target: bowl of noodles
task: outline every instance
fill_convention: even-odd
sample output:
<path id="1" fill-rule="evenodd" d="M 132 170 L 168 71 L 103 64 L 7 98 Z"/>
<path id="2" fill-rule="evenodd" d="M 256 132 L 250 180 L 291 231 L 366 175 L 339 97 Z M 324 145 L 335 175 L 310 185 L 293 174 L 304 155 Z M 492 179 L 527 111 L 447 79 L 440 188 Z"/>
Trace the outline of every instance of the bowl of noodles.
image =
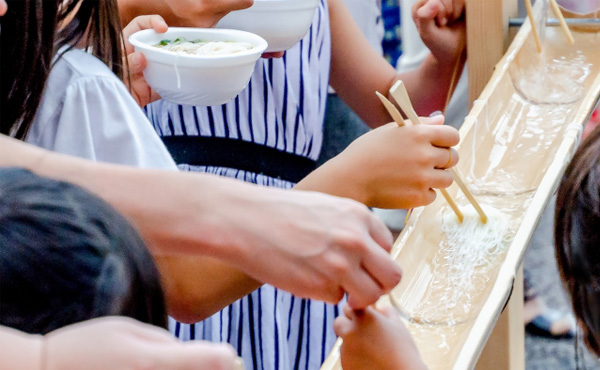
<path id="1" fill-rule="evenodd" d="M 314 15 L 320 0 L 254 0 L 254 4 L 249 8 L 231 12 L 218 22 L 217 28 L 237 29 L 254 33 L 264 38 L 269 44 L 266 52 L 276 52 L 288 50 L 300 41 L 308 32 L 313 20 Z"/>
<path id="2" fill-rule="evenodd" d="M 170 28 L 166 33 L 159 34 L 152 30 L 143 30 L 132 35 L 129 40 L 136 50 L 144 54 L 148 62 L 144 75 L 149 85 L 165 100 L 180 104 L 190 105 L 207 106 L 224 104 L 237 96 L 248 84 L 257 61 L 267 47 L 267 42 L 259 36 L 245 31 L 220 29 L 182 28 Z"/>

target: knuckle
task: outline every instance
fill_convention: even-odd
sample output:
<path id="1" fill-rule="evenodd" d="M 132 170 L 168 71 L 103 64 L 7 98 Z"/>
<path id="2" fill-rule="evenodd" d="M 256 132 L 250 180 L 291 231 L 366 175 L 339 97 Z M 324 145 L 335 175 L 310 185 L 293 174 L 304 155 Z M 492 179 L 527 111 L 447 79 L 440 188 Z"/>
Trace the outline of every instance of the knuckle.
<path id="1" fill-rule="evenodd" d="M 365 247 L 365 243 L 363 239 L 357 231 L 353 230 L 342 234 L 335 238 L 334 242 L 345 251 L 354 252 L 354 253 L 359 252 Z"/>
<path id="2" fill-rule="evenodd" d="M 350 271 L 351 270 L 349 264 L 346 259 L 342 258 L 337 258 L 330 261 L 330 266 L 331 272 L 335 277 L 343 276 L 347 275 Z"/>

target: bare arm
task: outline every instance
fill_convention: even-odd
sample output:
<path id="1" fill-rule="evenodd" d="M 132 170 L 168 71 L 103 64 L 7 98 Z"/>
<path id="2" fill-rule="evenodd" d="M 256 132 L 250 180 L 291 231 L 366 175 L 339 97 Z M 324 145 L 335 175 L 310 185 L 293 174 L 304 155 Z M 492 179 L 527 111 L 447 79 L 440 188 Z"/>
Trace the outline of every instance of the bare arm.
<path id="1" fill-rule="evenodd" d="M 137 369 L 164 369 L 180 370 L 193 368 L 199 370 L 220 369 L 229 370 L 238 369 L 235 351 L 229 345 L 209 343 L 204 341 L 196 341 L 184 344 L 178 341 L 165 330 L 127 318 L 105 317 L 67 326 L 43 336 L 26 334 L 6 327 L 0 327 L 0 347 L 2 351 L 2 370 L 72 370 L 85 368 L 89 370 L 112 369 L 132 370 Z"/>
<path id="2" fill-rule="evenodd" d="M 162 256 L 155 258 L 161 274 L 163 287 L 165 291 L 169 315 L 181 322 L 194 323 L 205 319 L 260 287 L 262 284 L 238 270 L 219 260 L 208 257 L 194 256 Z"/>
<path id="3" fill-rule="evenodd" d="M 435 199 L 436 195 L 433 189 L 445 188 L 451 185 L 453 180 L 451 173 L 445 170 L 455 165 L 458 161 L 458 153 L 453 150 L 450 158 L 450 148 L 459 142 L 458 132 L 452 127 L 442 125 L 443 117 L 422 119 L 429 125 L 399 127 L 394 123 L 377 128 L 355 140 L 347 149 L 314 171 L 297 185 L 297 189 L 319 191 L 334 195 L 348 197 L 359 201 L 371 207 L 386 208 L 412 208 L 429 204 Z"/>
<path id="4" fill-rule="evenodd" d="M 300 296 L 332 302 L 338 302 L 346 291 L 350 293 L 352 307 L 361 308 L 376 301 L 381 294 L 392 289 L 400 281 L 400 270 L 388 254 L 393 241 L 385 225 L 364 206 L 353 201 L 315 193 L 265 188 L 230 179 L 204 174 L 134 169 L 128 167 L 95 163 L 49 152 L 0 135 L 0 166 L 14 166 L 27 168 L 41 175 L 71 182 L 92 191 L 107 201 L 129 218 L 138 229 L 154 255 L 185 253 L 218 258 L 259 281 L 270 284 Z"/>
<path id="5" fill-rule="evenodd" d="M 398 79 L 402 80 L 406 85 L 416 110 L 422 116 L 428 116 L 432 111 L 443 110 L 459 51 L 461 38 L 464 38 L 464 31 L 457 25 L 451 31 L 451 36 L 443 40 L 449 46 L 435 49 L 436 55 L 430 54 L 417 70 L 400 74 L 381 56 L 372 48 L 352 18 L 351 14 L 341 0 L 329 0 L 332 40 L 331 84 L 341 98 L 371 127 L 378 127 L 391 119 L 375 95 L 375 90 L 385 94 Z M 427 30 L 431 35 L 433 26 L 429 23 Z M 431 38 L 434 43 L 437 39 Z"/>

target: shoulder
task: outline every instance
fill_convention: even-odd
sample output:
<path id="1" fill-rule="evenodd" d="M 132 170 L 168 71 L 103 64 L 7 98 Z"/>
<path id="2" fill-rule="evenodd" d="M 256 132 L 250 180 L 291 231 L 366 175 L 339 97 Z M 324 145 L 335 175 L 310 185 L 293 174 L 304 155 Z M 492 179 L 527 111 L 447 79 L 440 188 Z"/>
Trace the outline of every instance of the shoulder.
<path id="1" fill-rule="evenodd" d="M 100 60 L 94 56 L 80 49 L 73 49 L 63 53 L 59 52 L 59 57 L 52 69 L 51 74 L 59 75 L 73 79 L 87 78 L 86 79 L 94 78 L 114 80 L 119 80 L 106 65 Z"/>
<path id="2" fill-rule="evenodd" d="M 121 99 L 134 107 L 139 108 L 124 84 L 103 62 L 94 56 L 82 50 L 73 49 L 59 55 L 50 72 L 44 93 L 43 100 L 41 108 L 51 107 L 54 112 L 42 112 L 48 114 L 56 113 L 56 109 L 64 109 L 63 104 L 67 101 L 77 100 L 90 104 L 99 103 L 105 100 Z"/>
<path id="3" fill-rule="evenodd" d="M 59 52 L 58 59 L 54 62 L 47 81 L 41 106 L 40 107 L 42 115 L 53 114 L 58 108 L 62 106 L 67 96 L 72 94 L 81 95 L 83 100 L 85 95 L 94 95 L 100 92 L 110 95 L 117 95 L 127 98 L 128 93 L 127 89 L 123 83 L 103 62 L 92 55 L 78 49 L 73 49 L 64 53 Z M 52 108 L 52 112 L 45 111 L 47 107 Z"/>

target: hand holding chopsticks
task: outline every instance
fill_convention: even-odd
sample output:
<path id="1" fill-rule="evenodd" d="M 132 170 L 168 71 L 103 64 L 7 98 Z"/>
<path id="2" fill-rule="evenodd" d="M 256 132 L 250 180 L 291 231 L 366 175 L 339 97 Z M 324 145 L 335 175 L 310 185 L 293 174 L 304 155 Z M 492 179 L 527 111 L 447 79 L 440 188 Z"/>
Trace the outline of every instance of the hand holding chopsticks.
<path id="1" fill-rule="evenodd" d="M 397 81 L 390 90 L 390 93 L 410 120 L 415 124 L 421 124 L 421 121 L 414 109 L 411 102 L 406 89 L 402 81 Z M 461 189 L 469 201 L 473 206 L 479 215 L 482 223 L 487 223 L 487 216 L 469 189 L 461 174 L 455 169 L 451 169 L 454 179 Z M 459 222 L 463 222 L 464 216 L 454 200 L 445 189 L 440 189 L 440 191 L 455 213 L 459 221 Z M 385 104 L 387 109 L 389 110 L 388 104 Z M 380 100 L 383 96 L 379 93 Z"/>

